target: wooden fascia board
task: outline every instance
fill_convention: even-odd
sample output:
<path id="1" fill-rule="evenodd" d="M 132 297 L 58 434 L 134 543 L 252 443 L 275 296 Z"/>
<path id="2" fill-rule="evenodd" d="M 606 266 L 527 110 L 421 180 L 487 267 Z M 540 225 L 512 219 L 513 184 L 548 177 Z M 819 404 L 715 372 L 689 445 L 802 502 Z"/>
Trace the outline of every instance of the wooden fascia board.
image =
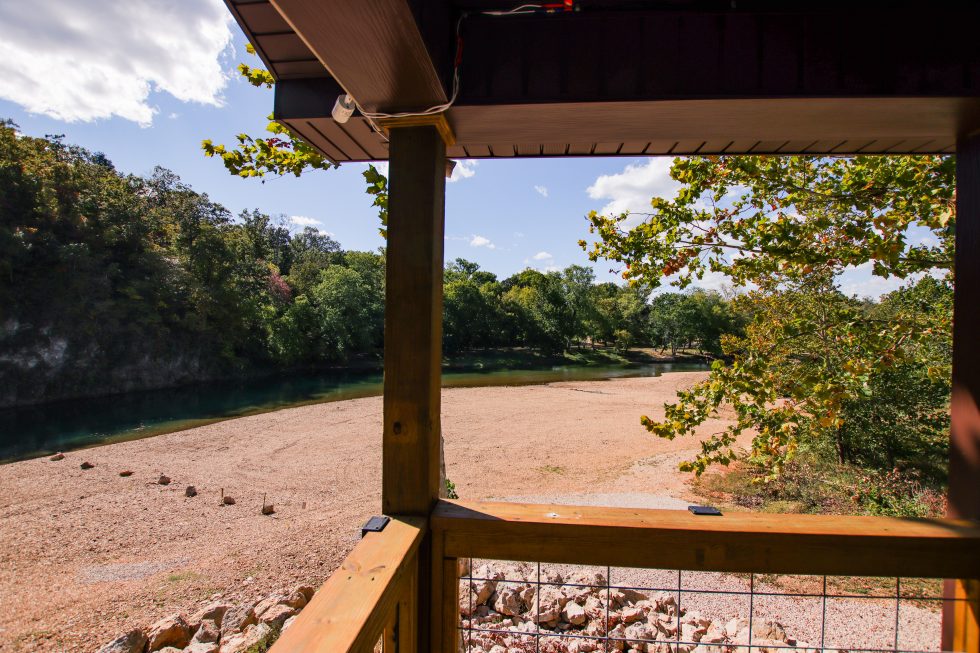
<path id="1" fill-rule="evenodd" d="M 446 102 L 447 97 L 407 0 L 377 0 L 370 2 L 352 2 L 341 0 L 272 0 L 273 5 L 314 54 L 340 86 L 368 111 L 398 112 L 423 109 Z"/>

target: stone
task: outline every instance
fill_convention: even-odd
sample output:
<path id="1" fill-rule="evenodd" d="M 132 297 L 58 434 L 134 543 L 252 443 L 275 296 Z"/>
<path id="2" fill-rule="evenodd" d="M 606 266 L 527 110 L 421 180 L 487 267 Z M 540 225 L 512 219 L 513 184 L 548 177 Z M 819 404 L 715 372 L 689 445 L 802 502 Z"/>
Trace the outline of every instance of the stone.
<path id="1" fill-rule="evenodd" d="M 198 494 L 195 486 L 190 485 L 185 488 L 185 497 L 193 497 Z"/>
<path id="2" fill-rule="evenodd" d="M 624 607 L 621 612 L 621 618 L 623 622 L 628 624 L 640 620 L 645 620 L 646 615 L 642 609 L 634 607 Z"/>
<path id="3" fill-rule="evenodd" d="M 192 629 L 196 631 L 201 625 L 203 621 L 208 620 L 214 622 L 216 626 L 220 629 L 222 626 L 224 615 L 233 607 L 229 604 L 220 602 L 214 602 L 205 606 L 188 618 L 188 623 Z"/>
<path id="4" fill-rule="evenodd" d="M 776 621 L 768 620 L 761 625 L 753 628 L 754 638 L 774 641 L 785 642 L 787 636 L 784 627 Z"/>
<path id="5" fill-rule="evenodd" d="M 92 463 L 85 461 L 80 464 L 80 469 L 85 470 L 91 469 L 95 466 Z"/>
<path id="6" fill-rule="evenodd" d="M 213 643 L 218 641 L 220 637 L 220 626 L 214 621 L 210 619 L 204 619 L 192 638 L 191 643 Z"/>
<path id="7" fill-rule="evenodd" d="M 561 616 L 563 620 L 573 625 L 582 625 L 586 620 L 586 614 L 584 608 L 571 600 L 564 607 L 561 612 Z"/>
<path id="8" fill-rule="evenodd" d="M 183 653 L 183 650 L 184 649 L 170 646 L 168 646 L 158 650 L 156 653 Z"/>
<path id="9" fill-rule="evenodd" d="M 51 461 L 59 461 L 64 459 L 65 457 L 64 453 L 60 452 L 55 453 L 57 454 L 52 455 L 49 459 Z"/>
<path id="10" fill-rule="evenodd" d="M 280 628 L 287 619 L 298 614 L 299 610 L 290 606 L 281 603 L 275 605 L 263 612 L 259 621 L 275 628 Z"/>
<path id="11" fill-rule="evenodd" d="M 295 590 L 280 601 L 281 604 L 286 605 L 299 610 L 306 606 L 307 602 L 305 594 L 299 590 Z"/>
<path id="12" fill-rule="evenodd" d="M 260 617 L 267 611 L 285 599 L 281 594 L 273 594 L 261 600 L 254 606 L 254 610 L 256 617 Z"/>
<path id="13" fill-rule="evenodd" d="M 522 611 L 522 603 L 518 589 L 513 587 L 498 589 L 493 600 L 493 607 L 498 612 L 510 616 L 514 616 L 519 615 Z"/>
<path id="14" fill-rule="evenodd" d="M 192 636 L 191 628 L 184 618 L 178 614 L 173 614 L 158 621 L 151 627 L 148 633 L 148 649 L 151 653 L 167 646 L 172 646 L 176 648 L 183 648 L 189 644 Z"/>
<path id="15" fill-rule="evenodd" d="M 161 474 L 156 482 L 160 485 L 169 485 L 171 482 L 171 478 L 163 474 Z"/>
<path id="16" fill-rule="evenodd" d="M 220 646 L 217 642 L 209 643 L 202 643 L 193 643 L 182 651 L 185 653 L 218 653 Z"/>
<path id="17" fill-rule="evenodd" d="M 494 568 L 490 565 L 485 564 L 480 567 L 474 572 L 471 586 L 476 595 L 475 605 L 480 604 L 485 604 L 496 589 L 498 581 L 504 578 L 503 572 Z"/>
<path id="18" fill-rule="evenodd" d="M 146 647 L 148 639 L 142 630 L 135 629 L 115 639 L 98 650 L 98 653 L 143 653 Z"/>
<path id="19" fill-rule="evenodd" d="M 294 615 L 286 620 L 282 625 L 281 632 L 283 632 L 289 628 L 297 619 L 298 615 Z"/>
<path id="20" fill-rule="evenodd" d="M 266 516 L 274 514 L 275 510 L 273 504 L 264 504 L 261 509 L 261 514 Z"/>
<path id="21" fill-rule="evenodd" d="M 729 621 L 726 625 L 725 629 L 727 637 L 731 639 L 736 637 L 743 629 L 747 628 L 749 624 L 748 619 L 736 617 Z"/>
<path id="22" fill-rule="evenodd" d="M 312 599 L 315 593 L 315 588 L 309 585 L 299 585 L 292 591 L 297 592 L 301 592 L 307 600 L 307 604 Z"/>
<path id="23" fill-rule="evenodd" d="M 134 472 L 130 470 L 124 470 L 119 472 L 119 476 L 122 477 L 127 477 L 132 476 Z"/>
<path id="24" fill-rule="evenodd" d="M 683 623 L 681 626 L 681 634 L 680 639 L 682 642 L 693 643 L 697 643 L 706 632 L 706 629 L 697 625 L 688 623 Z"/>
<path id="25" fill-rule="evenodd" d="M 222 633 L 235 633 L 240 632 L 249 626 L 257 623 L 257 617 L 254 610 L 255 604 L 246 603 L 236 606 L 230 608 L 226 611 L 222 620 Z"/>
<path id="26" fill-rule="evenodd" d="M 263 623 L 248 625 L 241 633 L 236 633 L 227 638 L 223 638 L 219 649 L 219 653 L 244 653 L 253 647 L 257 648 L 263 644 L 267 643 L 274 630 L 268 625 Z"/>
<path id="27" fill-rule="evenodd" d="M 232 497 L 227 495 L 223 495 L 222 498 L 222 504 L 225 505 L 234 505 L 236 504 L 236 500 Z"/>

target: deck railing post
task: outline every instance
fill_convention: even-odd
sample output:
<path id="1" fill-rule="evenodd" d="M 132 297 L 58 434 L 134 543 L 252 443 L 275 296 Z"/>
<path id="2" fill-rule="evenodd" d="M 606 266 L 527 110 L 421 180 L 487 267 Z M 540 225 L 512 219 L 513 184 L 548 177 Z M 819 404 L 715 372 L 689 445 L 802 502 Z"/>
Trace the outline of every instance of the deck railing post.
<path id="1" fill-rule="evenodd" d="M 957 145 L 955 273 L 953 344 L 953 379 L 949 476 L 949 517 L 980 520 L 980 384 L 980 131 L 960 138 Z M 948 581 L 946 595 L 973 599 L 965 602 L 951 602 L 944 611 L 943 650 L 980 652 L 979 582 L 975 579 L 970 581 Z"/>
<path id="2" fill-rule="evenodd" d="M 390 126 L 387 260 L 386 264 L 382 510 L 387 514 L 428 516 L 439 496 L 442 485 L 440 413 L 445 182 L 445 141 L 435 125 Z M 429 650 L 429 608 L 432 602 L 431 537 L 426 537 L 420 550 L 417 577 L 417 601 L 410 612 L 419 651 Z"/>

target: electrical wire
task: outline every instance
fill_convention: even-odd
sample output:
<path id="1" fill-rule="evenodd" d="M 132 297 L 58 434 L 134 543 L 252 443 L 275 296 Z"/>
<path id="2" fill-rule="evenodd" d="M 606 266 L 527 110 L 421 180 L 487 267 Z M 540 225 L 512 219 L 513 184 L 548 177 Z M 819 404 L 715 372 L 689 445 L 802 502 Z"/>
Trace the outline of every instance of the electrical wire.
<path id="1" fill-rule="evenodd" d="M 460 88 L 460 76 L 463 47 L 462 30 L 463 20 L 471 14 L 465 11 L 459 17 L 456 24 L 456 48 L 452 81 L 452 89 L 450 97 L 447 102 L 420 111 L 395 113 L 375 112 L 368 112 L 358 103 L 356 99 L 348 95 L 362 116 L 366 118 L 371 126 L 376 132 L 384 137 L 383 132 L 374 121 L 374 119 L 414 117 L 436 115 L 444 112 L 451 108 L 458 97 Z M 477 12 L 482 15 L 497 17 L 545 12 L 552 13 L 558 11 L 569 11 L 574 4 L 569 0 L 560 3 L 540 4 L 523 4 L 507 10 L 500 10 Z"/>

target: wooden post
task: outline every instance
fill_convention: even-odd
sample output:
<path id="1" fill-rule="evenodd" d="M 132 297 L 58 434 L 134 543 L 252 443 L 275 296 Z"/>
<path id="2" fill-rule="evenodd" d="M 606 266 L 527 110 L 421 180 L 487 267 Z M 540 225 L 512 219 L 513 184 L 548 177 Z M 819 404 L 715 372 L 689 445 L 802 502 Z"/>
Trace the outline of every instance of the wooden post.
<path id="1" fill-rule="evenodd" d="M 382 511 L 387 514 L 428 516 L 439 497 L 442 484 L 440 407 L 442 343 L 442 312 L 445 182 L 445 141 L 435 125 L 390 126 L 389 210 L 386 270 Z M 427 536 L 420 547 L 414 608 L 410 613 L 418 651 L 430 651 L 430 607 L 432 603 L 431 536 Z M 400 628 L 408 627 L 403 613 Z"/>
<path id="2" fill-rule="evenodd" d="M 440 493 L 440 410 L 445 167 L 445 144 L 434 126 L 390 127 L 389 209 L 386 284 L 383 463 L 382 509 L 384 513 L 427 516 Z"/>
<path id="3" fill-rule="evenodd" d="M 980 375 L 980 132 L 961 138 L 957 145 L 955 275 L 953 343 L 953 384 L 951 406 L 951 429 L 949 479 L 949 517 L 980 520 Z M 980 653 L 980 604 L 977 579 L 948 581 L 945 595 L 973 599 L 964 603 L 950 604 L 945 607 L 943 621 L 943 649 Z"/>

